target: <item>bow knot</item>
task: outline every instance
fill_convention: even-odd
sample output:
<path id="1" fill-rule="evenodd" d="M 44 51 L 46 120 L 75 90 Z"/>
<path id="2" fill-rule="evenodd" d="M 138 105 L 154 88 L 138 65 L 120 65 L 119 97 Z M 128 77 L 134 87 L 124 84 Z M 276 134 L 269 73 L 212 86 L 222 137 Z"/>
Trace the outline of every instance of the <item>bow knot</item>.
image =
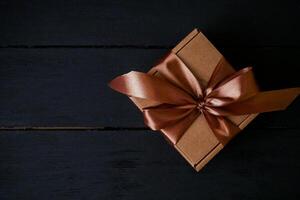
<path id="1" fill-rule="evenodd" d="M 201 113 L 204 108 L 205 110 L 206 103 L 203 99 L 202 99 L 198 101 L 196 108 L 197 108 Z"/>

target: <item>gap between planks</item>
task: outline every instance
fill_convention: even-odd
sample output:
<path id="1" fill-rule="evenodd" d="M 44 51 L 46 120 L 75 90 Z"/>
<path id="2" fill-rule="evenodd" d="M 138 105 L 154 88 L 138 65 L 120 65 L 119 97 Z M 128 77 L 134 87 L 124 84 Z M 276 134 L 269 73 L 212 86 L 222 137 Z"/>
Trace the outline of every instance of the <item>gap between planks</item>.
<path id="1" fill-rule="evenodd" d="M 127 130 L 131 131 L 150 130 L 149 128 L 145 127 L 61 127 L 51 126 L 39 127 L 41 126 L 35 127 L 18 126 L 14 127 L 0 127 L 0 131 L 122 131 Z"/>
<path id="2" fill-rule="evenodd" d="M 85 48 L 114 49 L 171 49 L 175 46 L 173 45 L 2 45 L 1 47 L 0 45 L 0 49 L 37 49 L 58 48 L 71 48 L 69 49 L 76 48 Z M 243 46 L 235 45 L 230 45 L 226 46 L 222 45 L 223 46 L 218 46 L 218 48 L 300 48 L 300 46 L 298 45 L 261 45 L 263 46 L 255 45 L 241 45 Z"/>
<path id="3" fill-rule="evenodd" d="M 109 49 L 124 49 L 122 48 L 129 49 L 169 49 L 173 48 L 172 46 L 160 45 L 3 45 L 5 46 L 0 46 L 0 49 L 37 49 L 56 48 L 90 48 Z"/>
<path id="4" fill-rule="evenodd" d="M 38 126 L 34 127 L 26 126 L 18 126 L 14 127 L 0 127 L 0 132 L 3 131 L 139 131 L 146 130 L 144 131 L 149 131 L 152 129 L 145 127 L 78 127 L 71 127 L 65 126 L 67 127 L 61 126 L 62 127 L 56 126 Z M 282 130 L 298 130 L 298 128 L 291 127 L 261 127 L 263 128 L 255 127 L 247 127 L 247 129 L 252 130 L 275 130 L 273 129 Z"/>

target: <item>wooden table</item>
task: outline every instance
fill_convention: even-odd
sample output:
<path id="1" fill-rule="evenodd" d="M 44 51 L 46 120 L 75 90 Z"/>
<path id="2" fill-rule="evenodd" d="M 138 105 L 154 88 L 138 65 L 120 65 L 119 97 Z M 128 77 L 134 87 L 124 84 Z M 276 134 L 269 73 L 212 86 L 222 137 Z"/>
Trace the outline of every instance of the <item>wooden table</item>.
<path id="1" fill-rule="evenodd" d="M 254 66 L 256 77 L 263 90 L 299 86 L 300 30 L 300 1 L 226 0 L 211 1 L 207 0 L 181 1 L 175 0 L 153 1 L 51 0 L 39 0 L 23 1 L 1 0 L 0 5 L 0 170 L 0 200 L 64 199 L 80 200 L 117 199 L 254 199 L 300 199 L 299 185 L 300 171 L 300 110 L 299 97 L 286 111 L 262 114 L 239 135 L 214 159 L 200 172 L 196 173 L 178 153 L 157 133 L 151 131 L 144 126 L 142 116 L 135 106 L 124 96 L 113 91 L 107 87 L 107 82 L 117 75 L 133 70 L 147 71 L 157 59 L 171 48 L 195 27 L 201 29 L 206 35 L 237 69 L 250 65 Z"/>

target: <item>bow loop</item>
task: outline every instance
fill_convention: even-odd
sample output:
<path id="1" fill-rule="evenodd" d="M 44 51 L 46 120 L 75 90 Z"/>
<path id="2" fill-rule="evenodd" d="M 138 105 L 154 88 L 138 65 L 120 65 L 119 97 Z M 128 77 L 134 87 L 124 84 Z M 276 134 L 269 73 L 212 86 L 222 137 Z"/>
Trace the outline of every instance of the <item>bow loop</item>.
<path id="1" fill-rule="evenodd" d="M 212 107 L 220 107 L 228 105 L 234 103 L 242 101 L 256 95 L 259 91 L 258 87 L 257 87 L 251 67 L 247 67 L 235 73 L 234 73 L 218 83 L 211 89 L 209 86 L 208 90 L 211 92 L 209 92 L 206 97 L 206 102 Z"/>
<path id="2" fill-rule="evenodd" d="M 145 124 L 146 124 L 153 130 L 159 130 L 165 128 L 174 124 L 186 117 L 192 113 L 195 106 L 194 104 L 188 104 L 190 105 L 180 106 L 176 106 L 162 105 L 153 107 L 145 108 L 143 109 L 144 119 Z"/>
<path id="3" fill-rule="evenodd" d="M 167 80 L 174 85 L 182 89 L 196 100 L 202 97 L 203 97 L 203 90 L 197 79 L 192 73 L 178 57 L 174 54 L 170 53 L 163 61 L 163 62 L 156 66 L 155 69 L 159 72 L 160 76 Z"/>

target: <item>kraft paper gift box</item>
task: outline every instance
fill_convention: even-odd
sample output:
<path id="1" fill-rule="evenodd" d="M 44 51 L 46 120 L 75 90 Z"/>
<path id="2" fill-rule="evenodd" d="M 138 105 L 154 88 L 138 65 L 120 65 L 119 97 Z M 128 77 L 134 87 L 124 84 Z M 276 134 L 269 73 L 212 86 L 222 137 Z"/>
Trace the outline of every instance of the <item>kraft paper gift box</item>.
<path id="1" fill-rule="evenodd" d="M 206 165 L 234 136 L 248 125 L 257 115 L 256 113 L 284 110 L 300 93 L 300 88 L 292 88 L 269 91 L 259 91 L 254 78 L 251 67 L 247 67 L 237 72 L 232 67 L 221 54 L 209 41 L 202 33 L 195 29 L 176 46 L 172 50 L 172 51 L 147 73 L 133 72 L 119 76 L 110 82 L 110 86 L 115 90 L 119 92 L 127 95 L 144 114 L 145 123 L 154 130 L 160 130 L 180 154 L 198 171 Z"/>
<path id="2" fill-rule="evenodd" d="M 202 33 L 196 29 L 189 34 L 177 45 L 172 50 L 186 65 L 196 77 L 200 80 L 201 84 L 206 85 L 210 78 L 215 68 L 221 59 L 225 59 L 222 55 Z M 186 131 L 176 144 L 174 144 L 174 148 L 198 171 L 206 165 L 224 146 L 218 140 L 206 122 L 203 115 L 200 115 Z M 258 114 L 250 114 L 252 115 L 233 116 L 227 117 L 241 129 L 245 128 Z M 144 100 L 131 97 L 132 100 L 140 110 L 143 108 L 154 104 L 148 100 Z M 159 76 L 158 72 L 150 70 L 149 73 Z M 233 71 L 235 71 L 227 61 L 226 66 Z M 163 134 L 165 130 L 161 130 Z"/>

